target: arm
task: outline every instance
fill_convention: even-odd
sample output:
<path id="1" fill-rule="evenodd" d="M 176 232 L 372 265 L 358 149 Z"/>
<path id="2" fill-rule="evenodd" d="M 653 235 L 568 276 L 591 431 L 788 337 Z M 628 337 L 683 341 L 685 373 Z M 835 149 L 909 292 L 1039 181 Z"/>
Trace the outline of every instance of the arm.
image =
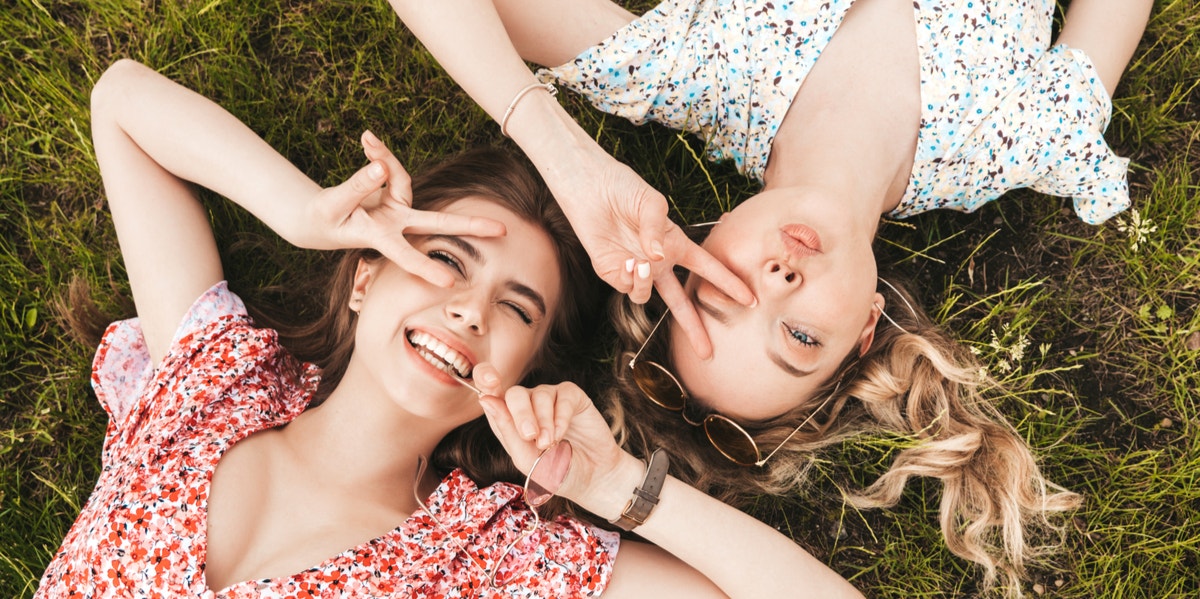
<path id="1" fill-rule="evenodd" d="M 1112 95 L 1142 36 L 1153 4 L 1153 0 L 1073 0 L 1069 6 L 1058 42 L 1083 51 L 1091 58 L 1108 93 Z"/>
<path id="2" fill-rule="evenodd" d="M 291 243 L 315 249 L 374 247 L 403 267 L 436 283 L 453 284 L 447 273 L 408 245 L 403 236 L 404 230 L 482 235 L 503 234 L 502 226 L 489 220 L 415 211 L 407 205 L 407 173 L 373 136 L 364 134 L 364 145 L 372 162 L 338 187 L 323 189 L 237 119 L 216 104 L 132 60 L 121 60 L 110 67 L 95 85 L 92 95 L 92 122 L 94 146 L 142 328 L 153 361 L 161 360 L 182 317 L 200 293 L 224 277 L 208 219 L 189 182 L 211 189 L 243 206 Z M 388 181 L 388 195 L 379 190 Z"/>
<path id="3" fill-rule="evenodd" d="M 668 219 L 666 199 L 629 168 L 608 155 L 548 93 L 536 90 L 523 96 L 507 123 L 507 131 L 538 169 L 579 236 L 601 278 L 636 302 L 645 302 L 655 286 L 700 356 L 711 356 L 711 346 L 699 318 L 672 271 L 676 263 L 692 271 L 748 306 L 755 301 L 748 287 L 717 260 L 694 244 Z M 500 122 L 517 92 L 536 81 L 522 59 L 522 54 L 541 61 L 564 62 L 632 20 L 632 15 L 606 0 L 578 0 L 574 2 L 536 1 L 449 0 L 441 2 L 418 0 L 389 0 L 394 10 L 458 83 L 491 116 Z"/>
<path id="4" fill-rule="evenodd" d="M 623 541 L 606 597 L 695 597 L 699 596 L 760 597 L 862 597 L 858 592 L 845 580 L 784 535 L 736 509 L 668 476 L 653 513 L 635 532 L 655 546 Z M 577 386 L 567 383 L 530 389 L 514 387 L 504 393 L 504 400 L 489 395 L 480 399 L 493 430 L 523 472 L 527 472 L 540 450 L 554 440 L 567 439 L 574 449 L 570 467 L 558 493 L 603 518 L 613 520 L 620 514 L 645 473 L 644 463 L 617 447 L 607 424 L 586 395 Z M 522 439 L 516 431 L 514 419 L 535 413 L 541 429 L 555 432 L 539 444 L 533 436 Z M 499 390 L 483 387 L 489 394 Z"/>

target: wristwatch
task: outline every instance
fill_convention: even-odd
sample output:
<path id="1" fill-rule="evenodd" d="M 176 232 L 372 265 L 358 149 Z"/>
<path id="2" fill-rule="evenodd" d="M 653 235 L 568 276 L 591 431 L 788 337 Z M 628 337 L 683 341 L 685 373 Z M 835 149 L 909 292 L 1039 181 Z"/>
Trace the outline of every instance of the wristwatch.
<path id="1" fill-rule="evenodd" d="M 669 456 L 663 449 L 659 448 L 652 453 L 642 483 L 633 491 L 633 495 L 619 517 L 609 522 L 626 531 L 630 531 L 644 523 L 658 502 L 669 468 Z"/>

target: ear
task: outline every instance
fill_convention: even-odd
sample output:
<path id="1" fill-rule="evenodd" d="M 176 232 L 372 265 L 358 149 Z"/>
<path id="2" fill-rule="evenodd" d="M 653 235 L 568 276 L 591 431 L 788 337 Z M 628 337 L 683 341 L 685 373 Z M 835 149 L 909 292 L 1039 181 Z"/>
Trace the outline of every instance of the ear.
<path id="1" fill-rule="evenodd" d="M 870 348 L 874 339 L 876 327 L 886 303 L 884 297 L 877 292 L 873 300 L 873 305 L 867 322 L 859 338 L 859 349 L 858 353 L 859 357 L 863 356 Z"/>
<path id="2" fill-rule="evenodd" d="M 354 276 L 352 290 L 348 305 L 352 311 L 357 312 L 361 309 L 362 302 L 373 280 L 375 263 L 364 259 L 360 258 L 357 264 Z"/>

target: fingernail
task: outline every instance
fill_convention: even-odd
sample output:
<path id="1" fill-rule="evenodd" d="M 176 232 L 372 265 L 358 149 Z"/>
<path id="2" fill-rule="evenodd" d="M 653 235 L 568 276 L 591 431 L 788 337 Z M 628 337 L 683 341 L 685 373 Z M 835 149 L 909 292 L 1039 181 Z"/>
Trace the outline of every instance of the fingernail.
<path id="1" fill-rule="evenodd" d="M 659 241 L 655 240 L 651 242 L 651 250 L 652 256 L 658 259 L 663 259 L 665 255 L 663 248 Z"/>
<path id="2" fill-rule="evenodd" d="M 494 373 L 490 372 L 484 372 L 481 377 L 481 381 L 484 385 L 489 386 L 496 386 L 499 382 L 498 376 Z"/>
<path id="3" fill-rule="evenodd" d="M 629 258 L 625 263 L 625 271 L 628 273 L 632 273 L 634 269 L 635 263 L 635 259 Z"/>
<path id="4" fill-rule="evenodd" d="M 650 276 L 651 269 L 649 263 L 641 263 L 637 265 L 637 273 L 638 277 L 644 279 Z"/>
<path id="5" fill-rule="evenodd" d="M 374 146 L 378 144 L 379 142 L 378 138 L 369 130 L 364 131 L 364 139 L 367 144 Z"/>
<path id="6" fill-rule="evenodd" d="M 368 171 L 368 175 L 373 179 L 377 179 L 383 177 L 384 173 L 384 167 L 378 163 L 374 163 L 370 165 Z"/>
<path id="7" fill-rule="evenodd" d="M 536 435 L 537 431 L 535 426 L 530 422 L 527 421 L 522 423 L 521 427 L 521 431 L 522 437 L 528 439 L 532 439 Z"/>

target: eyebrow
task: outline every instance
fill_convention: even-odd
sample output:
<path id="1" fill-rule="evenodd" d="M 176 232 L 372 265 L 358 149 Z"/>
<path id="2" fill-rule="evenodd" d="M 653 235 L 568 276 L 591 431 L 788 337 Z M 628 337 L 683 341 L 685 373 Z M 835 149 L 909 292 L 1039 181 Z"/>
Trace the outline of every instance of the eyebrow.
<path id="1" fill-rule="evenodd" d="M 768 349 L 767 354 L 770 360 L 787 373 L 795 377 L 801 377 L 810 375 L 816 371 L 816 369 L 806 370 L 798 369 L 789 363 L 778 353 Z"/>
<path id="2" fill-rule="evenodd" d="M 719 322 L 724 325 L 728 325 L 729 319 L 728 315 L 719 311 L 714 307 L 700 299 L 698 294 L 693 291 L 691 295 L 694 302 L 700 310 L 704 312 Z"/>
<path id="3" fill-rule="evenodd" d="M 535 305 L 536 309 L 544 316 L 547 312 L 544 299 L 542 295 L 533 289 L 519 282 L 509 280 L 508 285 L 509 289 L 515 293 L 524 297 Z"/>
<path id="4" fill-rule="evenodd" d="M 486 264 L 486 259 L 480 251 L 472 244 L 461 238 L 462 237 L 440 234 L 435 234 L 426 237 L 431 240 L 438 240 L 446 242 L 453 245 L 464 253 L 475 262 L 482 264 Z"/>
<path id="5" fill-rule="evenodd" d="M 788 363 L 778 352 L 768 349 L 766 351 L 769 359 L 785 372 L 794 377 L 802 377 L 813 373 L 816 369 L 808 370 L 799 369 Z M 698 294 L 693 291 L 692 298 L 699 309 L 722 324 L 727 325 L 729 320 L 728 315 L 717 310 L 715 307 L 708 304 L 701 299 Z"/>
<path id="6" fill-rule="evenodd" d="M 476 246 L 457 236 L 435 234 L 428 236 L 429 239 L 443 241 L 452 245 L 459 249 L 473 261 L 484 266 L 487 262 L 486 258 Z M 547 314 L 546 304 L 543 296 L 535 290 L 524 284 L 510 279 L 505 285 L 511 290 L 534 304 L 536 309 L 543 315 Z"/>

